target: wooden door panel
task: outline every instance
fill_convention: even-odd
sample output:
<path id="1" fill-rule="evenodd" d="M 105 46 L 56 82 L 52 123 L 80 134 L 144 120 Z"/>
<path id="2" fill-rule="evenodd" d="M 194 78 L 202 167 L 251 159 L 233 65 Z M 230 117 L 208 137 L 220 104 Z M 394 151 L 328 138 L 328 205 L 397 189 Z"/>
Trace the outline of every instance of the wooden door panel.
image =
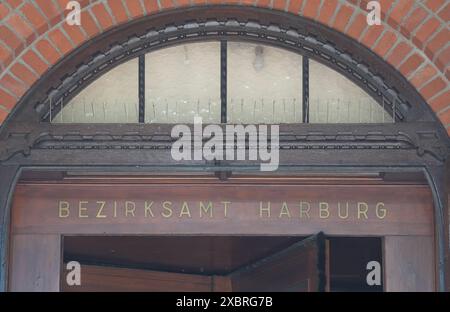
<path id="1" fill-rule="evenodd" d="M 384 256 L 385 278 L 385 290 L 389 292 L 395 292 L 416 291 L 427 292 L 436 290 L 435 279 L 434 251 L 435 249 L 433 236 L 388 236 L 384 238 Z"/>
<path id="2" fill-rule="evenodd" d="M 103 266 L 81 265 L 81 286 L 69 286 L 62 279 L 61 283 L 63 292 L 90 292 L 101 291 L 116 292 L 120 291 L 131 292 L 166 292 L 170 291 L 191 292 L 207 292 L 212 290 L 212 278 L 208 276 L 157 271 Z"/>
<path id="3" fill-rule="evenodd" d="M 34 291 L 57 292 L 60 288 L 59 282 L 60 276 L 61 254 L 61 235 L 37 234 L 32 235 L 22 234 L 17 234 L 12 236 L 11 245 L 10 265 L 9 286 L 8 284 L 9 291 L 23 291 L 36 292 Z"/>
<path id="4" fill-rule="evenodd" d="M 232 273 L 230 277 L 233 291 L 255 291 L 259 292 L 270 291 L 303 292 L 324 291 L 326 284 L 326 261 L 325 240 L 323 234 L 319 233 L 292 245 L 284 250 Z"/>

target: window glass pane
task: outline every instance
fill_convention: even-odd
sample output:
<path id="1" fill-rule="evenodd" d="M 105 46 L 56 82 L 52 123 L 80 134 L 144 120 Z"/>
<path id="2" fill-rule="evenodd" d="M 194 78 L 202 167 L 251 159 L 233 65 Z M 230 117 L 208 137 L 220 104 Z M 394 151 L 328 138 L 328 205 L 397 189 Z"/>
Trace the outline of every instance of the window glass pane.
<path id="1" fill-rule="evenodd" d="M 195 114 L 202 117 L 204 123 L 220 123 L 220 42 L 204 42 L 175 46 L 146 54 L 146 86 L 145 97 L 146 101 L 145 118 L 146 123 L 193 123 Z"/>
<path id="2" fill-rule="evenodd" d="M 342 75 L 331 69 L 311 59 L 309 63 L 310 68 L 309 72 L 310 94 L 310 123 L 373 123 L 392 122 L 392 117 L 370 96 L 361 88 Z"/>
<path id="3" fill-rule="evenodd" d="M 227 110 L 229 123 L 288 123 L 301 122 L 302 118 L 302 56 L 282 49 L 250 43 L 229 42 L 227 61 L 228 66 L 227 79 L 228 88 L 227 99 L 228 103 Z"/>
<path id="4" fill-rule="evenodd" d="M 53 118 L 53 122 L 58 123 L 138 123 L 138 63 L 137 59 L 133 59 L 111 70 L 96 80 L 88 86 L 76 96 Z"/>
<path id="5" fill-rule="evenodd" d="M 282 49 L 252 43 L 228 42 L 227 62 L 227 115 L 228 123 L 302 123 L 302 56 Z M 204 42 L 174 46 L 146 54 L 145 123 L 192 123 L 194 116 L 200 115 L 205 123 L 220 123 L 220 42 Z M 88 86 L 70 101 L 51 121 L 58 123 L 138 123 L 138 59 L 134 59 L 113 69 L 99 78 Z M 310 123 L 369 123 L 392 122 L 392 117 L 371 97 L 361 88 L 337 72 L 315 61 L 310 60 Z M 53 103 L 54 111 L 58 111 L 58 103 Z"/>

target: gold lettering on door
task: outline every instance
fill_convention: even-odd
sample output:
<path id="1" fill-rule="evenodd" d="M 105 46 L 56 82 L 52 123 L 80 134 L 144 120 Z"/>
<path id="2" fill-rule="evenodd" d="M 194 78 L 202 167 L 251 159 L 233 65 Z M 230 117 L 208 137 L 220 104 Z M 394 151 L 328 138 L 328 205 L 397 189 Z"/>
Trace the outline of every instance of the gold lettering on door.
<path id="1" fill-rule="evenodd" d="M 128 217 L 128 214 L 131 214 L 134 218 L 135 216 L 135 211 L 136 207 L 135 202 L 130 201 L 126 201 L 125 204 L 125 217 Z"/>
<path id="2" fill-rule="evenodd" d="M 153 212 L 151 208 L 153 204 L 153 202 L 152 200 L 149 204 L 146 200 L 144 204 L 144 209 L 145 217 L 147 218 L 149 214 L 153 219 L 154 215 Z"/>
<path id="3" fill-rule="evenodd" d="M 387 209 L 385 208 L 385 204 L 382 202 L 380 202 L 376 204 L 376 210 L 375 208 L 376 216 L 380 219 L 384 219 L 386 217 L 387 213 Z"/>
<path id="4" fill-rule="evenodd" d="M 59 218 L 67 218 L 69 216 L 70 212 L 69 207 L 69 203 L 66 201 L 59 201 Z"/>
<path id="5" fill-rule="evenodd" d="M 288 216 L 286 217 L 291 218 L 291 215 L 288 207 L 286 202 L 283 202 L 282 205 L 281 210 L 280 208 L 279 218 L 282 218 L 284 216 Z"/>
<path id="6" fill-rule="evenodd" d="M 202 218 L 204 212 L 207 216 L 209 211 L 209 217 L 212 218 L 213 216 L 213 205 L 211 201 L 209 201 L 205 208 L 205 206 L 201 200 L 199 204 L 200 214 L 200 218 Z"/>
<path id="7" fill-rule="evenodd" d="M 227 213 L 229 205 L 231 205 L 231 201 L 221 201 L 221 202 L 224 206 L 224 215 L 225 219 L 227 217 Z"/>
<path id="8" fill-rule="evenodd" d="M 306 216 L 309 220 L 310 216 L 310 214 L 309 214 L 311 207 L 309 202 L 300 202 L 299 207 L 300 205 L 300 218 L 303 218 L 303 215 L 307 215 Z"/>
<path id="9" fill-rule="evenodd" d="M 330 214 L 329 208 L 329 204 L 326 202 L 320 202 L 319 205 L 319 216 L 321 219 L 325 219 L 329 218 Z"/>
<path id="10" fill-rule="evenodd" d="M 164 211 L 160 214 L 165 218 L 169 218 L 171 217 L 173 213 L 172 206 L 172 202 L 168 201 L 164 201 L 166 202 L 163 202 L 163 207 Z"/>
<path id="11" fill-rule="evenodd" d="M 263 202 L 260 202 L 260 210 L 259 208 L 260 214 L 260 218 L 262 218 L 264 213 L 265 212 L 270 219 L 271 214 L 270 211 L 270 202 L 267 202 L 267 206 L 265 207 L 263 207 Z"/>
<path id="12" fill-rule="evenodd" d="M 96 218 L 106 218 L 107 216 L 102 214 L 102 212 L 106 204 L 106 202 L 104 201 L 97 201 L 97 205 L 98 204 L 100 205 L 98 210 L 97 213 Z"/>
<path id="13" fill-rule="evenodd" d="M 368 211 L 368 207 L 367 203 L 363 202 L 358 202 L 357 206 L 358 214 L 358 219 L 361 219 L 363 215 L 366 220 L 368 219 L 367 213 Z"/>
<path id="14" fill-rule="evenodd" d="M 191 215 L 188 204 L 187 202 L 183 202 L 182 205 L 179 216 L 179 218 L 181 218 L 185 215 L 189 218 L 191 218 Z"/>
<path id="15" fill-rule="evenodd" d="M 349 206 L 348 201 L 345 206 L 346 207 L 346 211 L 345 215 L 342 215 L 341 212 L 341 205 L 342 204 L 338 203 L 338 217 L 342 219 L 347 219 L 349 215 Z"/>
<path id="16" fill-rule="evenodd" d="M 79 212 L 78 214 L 79 218 L 88 218 L 87 211 L 87 207 L 83 206 L 88 204 L 88 201 L 79 201 L 79 205 L 78 212 Z"/>
<path id="17" fill-rule="evenodd" d="M 80 200 L 76 203 L 65 200 L 57 201 L 58 218 L 62 219 L 74 217 L 83 218 L 95 217 L 97 219 L 118 218 L 122 217 L 129 218 L 156 218 L 160 217 L 168 219 L 173 217 L 189 219 L 194 218 L 206 219 L 227 218 L 232 201 L 200 201 L 196 202 L 188 201 L 165 201 L 161 202 L 147 201 L 112 201 L 98 200 L 94 201 Z M 346 201 L 331 203 L 327 201 L 314 202 L 306 201 L 300 201 L 297 205 L 288 201 L 277 202 L 267 201 L 244 202 L 242 207 L 235 210 L 237 214 L 241 213 L 248 215 L 245 208 L 253 204 L 257 210 L 255 217 L 271 219 L 271 218 L 286 219 L 298 218 L 303 219 L 318 219 L 327 220 L 331 219 L 352 220 L 367 220 L 371 219 L 384 220 L 388 215 L 388 210 L 384 202 L 378 202 L 371 204 L 363 201 L 351 202 Z M 71 214 L 71 208 L 79 210 Z M 223 215 L 218 211 L 223 208 Z"/>

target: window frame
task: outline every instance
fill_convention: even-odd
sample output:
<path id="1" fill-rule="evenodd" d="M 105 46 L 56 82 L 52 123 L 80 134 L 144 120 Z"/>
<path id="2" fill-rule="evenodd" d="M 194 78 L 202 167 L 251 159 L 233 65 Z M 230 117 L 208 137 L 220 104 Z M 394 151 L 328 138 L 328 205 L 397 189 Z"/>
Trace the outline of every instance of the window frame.
<path id="1" fill-rule="evenodd" d="M 294 53 L 278 46 L 256 43 L 252 41 L 240 40 L 231 40 L 223 39 L 221 40 L 209 40 L 206 42 L 213 42 L 219 44 L 219 54 L 216 56 L 219 60 L 220 66 L 219 74 L 217 80 L 220 84 L 220 114 L 219 118 L 221 124 L 226 124 L 230 123 L 228 114 L 230 110 L 228 106 L 230 104 L 228 100 L 229 88 L 228 73 L 229 75 L 229 42 L 236 42 L 247 43 L 266 47 L 270 47 L 285 51 L 287 53 Z M 197 41 L 195 42 L 183 43 L 167 46 L 159 50 L 150 51 L 139 55 L 136 58 L 138 82 L 138 105 L 137 110 L 138 114 L 136 122 L 126 122 L 130 124 L 136 123 L 143 124 L 148 124 L 153 122 L 146 122 L 146 83 L 149 79 L 147 76 L 148 55 L 155 51 L 160 51 L 168 48 L 205 42 L 206 41 Z M 302 56 L 302 64 L 300 77 L 301 85 L 301 93 L 298 97 L 302 100 L 298 104 L 301 111 L 301 122 L 287 122 L 284 124 L 292 124 L 301 123 L 306 124 L 310 123 L 311 108 L 310 101 L 310 57 L 299 53 L 294 54 Z M 50 114 L 47 120 L 52 121 L 58 116 L 56 112 L 61 111 L 64 106 L 70 102 L 76 96 L 83 93 L 84 89 L 89 86 L 89 84 L 83 89 L 81 89 L 68 100 L 59 102 L 60 108 L 54 106 L 53 102 L 50 98 Z M 359 86 L 354 86 L 364 91 L 367 95 L 380 105 L 384 113 L 388 112 L 384 104 L 384 97 L 381 97 L 381 104 L 372 96 Z M 392 114 L 388 115 L 393 117 L 393 122 L 395 123 L 396 100 L 394 99 L 392 107 Z M 327 66 L 325 67 L 334 72 L 337 76 L 343 76 L 343 78 L 348 78 L 331 68 Z M 130 59 L 116 66 L 112 70 L 124 64 L 134 59 Z M 89 83 L 93 83 L 98 79 L 103 77 L 99 76 L 94 80 Z M 352 123 L 350 122 L 335 122 L 338 124 Z M 368 122 L 372 124 L 377 122 Z M 352 83 L 355 81 L 348 80 Z M 172 125 L 172 122 L 167 123 Z M 365 122 L 359 122 L 360 124 Z"/>
<path id="2" fill-rule="evenodd" d="M 131 59 L 138 58 L 139 68 L 139 111 L 138 124 L 145 122 L 145 54 L 153 51 L 180 44 L 207 41 L 220 41 L 221 87 L 220 93 L 221 103 L 221 122 L 226 124 L 227 78 L 227 42 L 236 41 L 267 45 L 282 49 L 302 55 L 304 63 L 302 78 L 302 108 L 306 113 L 309 109 L 309 68 L 308 64 L 310 59 L 317 61 L 347 78 L 357 86 L 362 89 L 382 107 L 397 122 L 407 121 L 411 110 L 414 119 L 424 114 L 417 114 L 416 109 L 412 109 L 415 105 L 411 104 L 406 95 L 396 91 L 395 87 L 390 87 L 379 74 L 370 70 L 367 65 L 352 58 L 348 53 L 339 51 L 328 42 L 319 41 L 313 36 L 298 37 L 298 42 L 292 41 L 295 36 L 301 36 L 297 31 L 294 36 L 293 30 L 283 30 L 275 27 L 280 37 L 268 33 L 274 30 L 266 26 L 260 26 L 260 32 L 256 38 L 249 27 L 248 23 L 244 25 L 238 24 L 238 33 L 229 27 L 228 22 L 221 26 L 226 30 L 214 32 L 208 36 L 203 28 L 209 23 L 197 24 L 197 31 L 193 31 L 194 27 L 189 28 L 189 34 L 185 33 L 186 26 L 173 29 L 171 25 L 162 30 L 150 30 L 145 35 L 132 37 L 123 43 L 112 46 L 109 50 L 97 55 L 86 65 L 79 66 L 75 72 L 65 78 L 59 86 L 48 91 L 46 97 L 40 100 L 36 108 L 44 112 L 41 117 L 41 121 L 50 121 L 60 108 L 92 82 L 101 77 L 102 74 Z M 309 112 L 302 116 L 302 123 L 309 123 Z M 285 38 L 290 31 L 291 37 Z"/>

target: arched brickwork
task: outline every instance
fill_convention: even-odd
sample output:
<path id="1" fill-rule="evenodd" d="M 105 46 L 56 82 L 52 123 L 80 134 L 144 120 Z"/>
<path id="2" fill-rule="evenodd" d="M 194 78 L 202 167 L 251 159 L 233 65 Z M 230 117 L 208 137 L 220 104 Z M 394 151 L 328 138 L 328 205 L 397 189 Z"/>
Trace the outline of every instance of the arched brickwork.
<path id="1" fill-rule="evenodd" d="M 450 3 L 445 0 L 380 0 L 382 11 L 382 26 L 368 26 L 366 22 L 366 4 L 368 0 L 79 0 L 82 7 L 82 27 L 70 26 L 65 23 L 66 5 L 69 0 L 3 0 L 0 6 L 0 124 L 6 119 L 9 113 L 24 94 L 44 73 L 66 55 L 79 46 L 103 32 L 116 26 L 144 16 L 180 7 L 206 5 L 227 4 L 262 7 L 285 11 L 312 19 L 348 35 L 366 46 L 400 71 L 416 88 L 437 115 L 450 135 L 450 90 L 449 86 L 450 64 L 449 26 L 446 21 L 450 20 Z"/>

